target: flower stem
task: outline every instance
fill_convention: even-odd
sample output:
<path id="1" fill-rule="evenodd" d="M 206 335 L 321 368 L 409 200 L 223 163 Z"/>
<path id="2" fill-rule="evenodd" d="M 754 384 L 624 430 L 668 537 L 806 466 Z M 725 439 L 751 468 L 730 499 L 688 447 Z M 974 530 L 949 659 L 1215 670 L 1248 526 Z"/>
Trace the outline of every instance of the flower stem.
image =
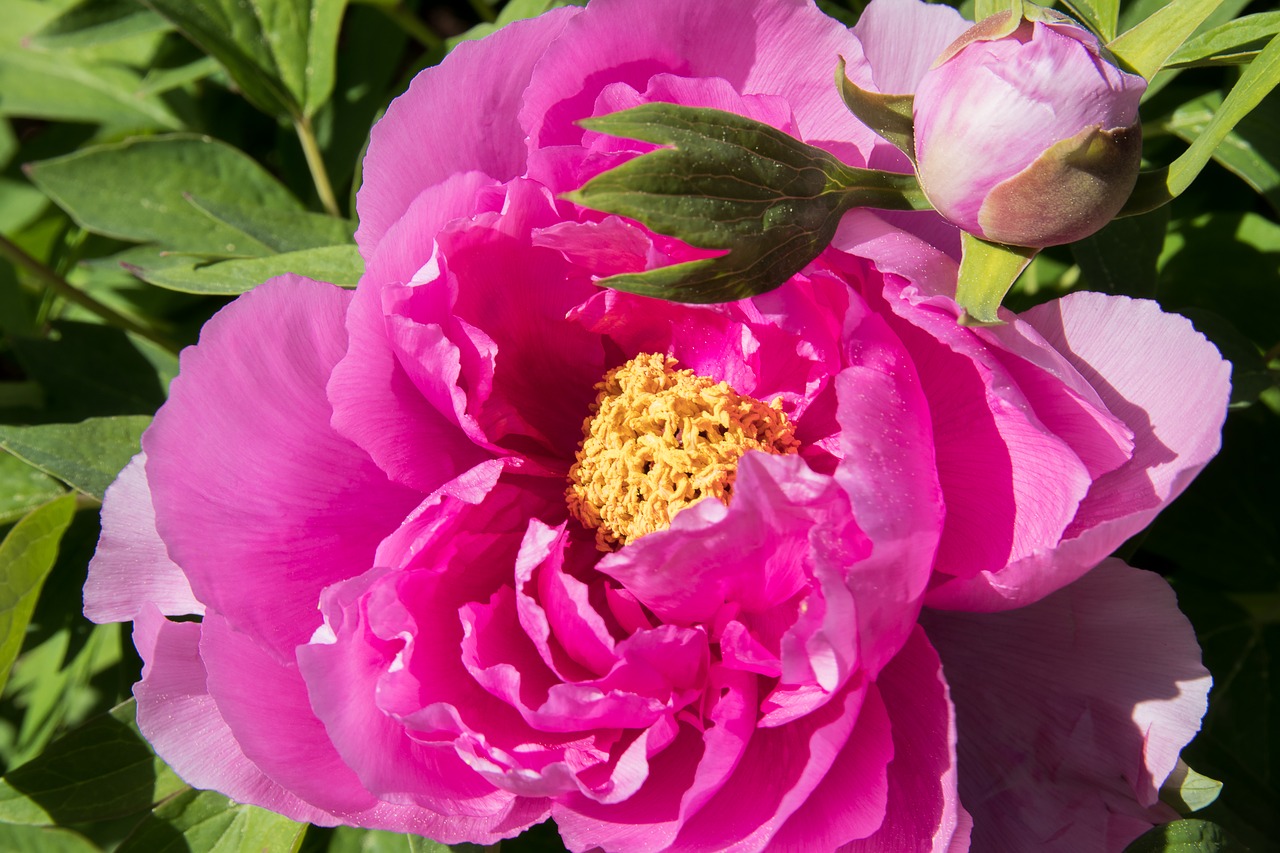
<path id="1" fill-rule="evenodd" d="M 340 217 L 341 213 L 320 152 L 309 118 L 304 116 L 295 120 L 295 129 L 299 139 L 321 203 L 327 213 L 335 217 Z"/>
<path id="2" fill-rule="evenodd" d="M 109 324 L 147 339 L 175 355 L 182 347 L 157 331 L 142 325 L 120 313 L 80 290 L 0 234 L 0 254 L 16 266 L 25 270 L 60 297 L 93 313 Z"/>

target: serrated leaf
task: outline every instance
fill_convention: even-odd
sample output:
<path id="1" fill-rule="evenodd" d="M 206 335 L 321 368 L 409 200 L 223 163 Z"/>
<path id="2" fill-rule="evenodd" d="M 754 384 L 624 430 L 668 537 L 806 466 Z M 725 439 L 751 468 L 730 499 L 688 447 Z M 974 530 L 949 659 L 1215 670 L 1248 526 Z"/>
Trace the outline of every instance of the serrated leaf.
<path id="1" fill-rule="evenodd" d="M 356 246 L 347 244 L 310 249 L 250 259 L 232 260 L 215 263 L 190 263 L 156 268 L 128 267 L 132 272 L 144 281 L 167 289 L 190 293 L 226 295 L 235 295 L 248 291 L 272 277 L 286 273 L 292 273 L 346 287 L 354 287 L 363 272 L 363 261 Z"/>
<path id="2" fill-rule="evenodd" d="M 346 0 L 141 0 L 146 5 L 165 17 L 204 51 L 219 61 L 245 96 L 259 108 L 271 114 L 296 120 L 313 115 L 332 93 L 337 36 Z"/>
<path id="3" fill-rule="evenodd" d="M 960 322 L 971 325 L 986 325 L 999 324 L 998 310 L 1002 301 L 1018 277 L 1027 266 L 1038 250 L 1032 248 L 1009 246 L 984 240 L 966 232 L 962 232 L 962 258 L 958 275 L 956 301 L 965 311 Z"/>
<path id="4" fill-rule="evenodd" d="M 137 0 L 83 0 L 46 24 L 29 38 L 30 44 L 49 49 L 82 47 L 110 42 L 143 34 L 171 29 L 171 25 L 159 15 L 138 5 Z"/>
<path id="5" fill-rule="evenodd" d="M 1223 783 L 1199 773 L 1180 758 L 1172 772 L 1160 789 L 1160 799 L 1184 814 L 1197 811 L 1210 805 L 1217 799 L 1223 788 Z"/>
<path id="6" fill-rule="evenodd" d="M 239 804 L 216 792 L 187 790 L 158 806 L 117 849 L 116 853 L 238 853 L 261 850 L 284 853 L 297 850 L 308 827 L 279 815 L 254 806 Z"/>
<path id="7" fill-rule="evenodd" d="M 1170 68 L 1220 64 L 1239 64 L 1251 61 L 1280 30 L 1280 11 L 1254 13 L 1228 22 L 1199 35 L 1183 44 L 1168 60 L 1164 66 Z"/>
<path id="8" fill-rule="evenodd" d="M 1154 828 L 1137 839 L 1125 849 L 1125 853 L 1246 853 L 1245 849 L 1231 838 L 1222 827 L 1207 821 L 1189 819 L 1176 821 Z"/>
<path id="9" fill-rule="evenodd" d="M 1166 61 L 1215 10 L 1222 0 L 1174 0 L 1107 44 L 1110 52 L 1137 73 L 1149 80 L 1159 71 Z"/>
<path id="10" fill-rule="evenodd" d="M 617 136 L 670 146 L 642 155 L 596 177 L 565 198 L 583 206 L 636 219 L 649 228 L 703 249 L 728 249 L 728 254 L 647 271 L 612 276 L 600 281 L 602 286 L 684 302 L 723 302 L 753 296 L 776 288 L 810 262 L 828 245 L 843 213 L 855 206 L 907 209 L 925 204 L 913 176 L 857 169 L 772 127 L 732 113 L 660 103 L 653 103 L 582 122 L 590 129 Z"/>
<path id="11" fill-rule="evenodd" d="M 32 164 L 27 175 L 83 228 L 103 235 L 136 242 L 153 242 L 174 250 L 221 256 L 270 254 L 272 250 L 237 229 L 211 221 L 209 216 L 188 202 L 188 195 L 231 210 L 262 211 L 262 215 L 304 213 L 301 203 L 253 159 L 229 145 L 205 136 L 169 135 L 88 148 L 69 155 Z"/>
<path id="12" fill-rule="evenodd" d="M 55 740 L 40 756 L 5 775 L 0 782 L 0 822 L 29 825 L 76 824 L 136 814 L 188 788 L 155 754 L 139 732 L 135 722 L 136 702 L 132 699 Z"/>
<path id="13" fill-rule="evenodd" d="M 129 460 L 138 452 L 140 437 L 152 420 L 148 415 L 91 418 L 76 424 L 52 424 L 28 426 L 0 425 L 0 447 L 43 472 L 65 482 L 84 493 L 101 500 L 106 489 Z"/>
<path id="14" fill-rule="evenodd" d="M 27 626 L 44 582 L 56 559 L 60 539 L 70 523 L 75 507 L 75 497 L 66 494 L 34 510 L 14 525 L 0 545 L 0 693 L 7 682 L 11 668 L 20 650 Z"/>

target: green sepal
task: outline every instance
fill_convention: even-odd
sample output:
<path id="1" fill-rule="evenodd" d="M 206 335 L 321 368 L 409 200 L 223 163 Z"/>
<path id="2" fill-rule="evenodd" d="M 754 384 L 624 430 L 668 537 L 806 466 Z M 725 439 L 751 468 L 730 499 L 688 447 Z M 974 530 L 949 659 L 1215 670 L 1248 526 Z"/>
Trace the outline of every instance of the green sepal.
<path id="1" fill-rule="evenodd" d="M 1039 250 L 1034 248 L 1011 246 L 984 240 L 969 233 L 962 232 L 962 257 L 957 284 L 956 301 L 965 310 L 960 319 L 961 325 L 999 325 L 998 310 L 1003 299 L 1017 278 Z"/>
<path id="2" fill-rule="evenodd" d="M 859 87 L 847 77 L 845 60 L 842 56 L 838 61 L 835 77 L 838 88 L 845 105 L 856 118 L 884 139 L 901 150 L 915 163 L 915 151 L 913 109 L 913 94 L 885 94 L 870 92 Z"/>
<path id="3" fill-rule="evenodd" d="M 857 205 L 885 209 L 924 209 L 928 206 L 914 176 L 849 167 L 823 150 L 808 145 L 772 127 L 732 113 L 663 103 L 653 103 L 581 122 L 588 129 L 616 136 L 671 146 L 640 156 L 600 175 L 564 198 L 581 206 L 634 219 L 656 232 L 673 236 L 697 248 L 729 250 L 722 256 L 600 279 L 601 286 L 686 303 L 714 303 L 747 298 L 775 289 L 813 260 L 831 242 L 842 215 Z"/>

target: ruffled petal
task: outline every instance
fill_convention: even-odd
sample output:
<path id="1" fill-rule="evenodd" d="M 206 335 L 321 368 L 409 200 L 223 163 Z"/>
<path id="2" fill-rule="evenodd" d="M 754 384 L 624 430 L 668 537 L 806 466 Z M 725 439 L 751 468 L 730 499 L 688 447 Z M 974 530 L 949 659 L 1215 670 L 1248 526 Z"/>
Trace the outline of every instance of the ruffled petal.
<path id="1" fill-rule="evenodd" d="M 1120 419 L 1132 433 L 1134 450 L 1128 463 L 1095 479 L 1059 543 L 1050 543 L 1004 568 L 946 582 L 929 591 L 928 605 L 952 609 L 993 610 L 1023 606 L 1073 581 L 1152 521 L 1161 508 L 1178 495 L 1217 451 L 1229 395 L 1230 366 L 1186 318 L 1163 312 L 1155 302 L 1080 292 L 1032 309 L 1022 317 L 1090 384 L 1110 413 Z"/>
<path id="2" fill-rule="evenodd" d="M 974 819 L 974 849 L 1073 853 L 1082 850 L 1117 851 L 1151 825 L 1174 817 L 1157 799 L 1158 789 L 1173 768 L 1181 750 L 1199 728 L 1212 679 L 1202 665 L 1193 629 L 1177 608 L 1173 592 L 1160 576 L 1109 559 L 1068 587 L 1032 605 L 994 615 L 925 611 L 921 621 L 942 658 L 958 713 L 961 798 Z"/>
<path id="3" fill-rule="evenodd" d="M 279 277 L 240 297 L 205 325 L 199 345 L 185 349 L 169 398 L 142 439 L 158 530 L 172 560 L 183 568 L 198 599 L 259 639 L 283 659 L 292 660 L 292 648 L 307 639 L 320 621 L 315 606 L 323 586 L 367 569 L 379 541 L 399 523 L 420 498 L 390 482 L 360 449 L 332 431 L 325 385 L 347 342 L 342 321 L 351 296 L 338 288 L 290 275 Z"/>
<path id="4" fill-rule="evenodd" d="M 146 454 L 138 453 L 106 491 L 102 511 L 102 530 L 84 588 L 84 613 L 87 618 L 98 623 L 129 621 L 148 603 L 167 615 L 204 614 L 204 605 L 194 597 L 187 579 L 180 567 L 170 560 L 165 544 L 156 532 L 155 514 L 145 469 Z"/>

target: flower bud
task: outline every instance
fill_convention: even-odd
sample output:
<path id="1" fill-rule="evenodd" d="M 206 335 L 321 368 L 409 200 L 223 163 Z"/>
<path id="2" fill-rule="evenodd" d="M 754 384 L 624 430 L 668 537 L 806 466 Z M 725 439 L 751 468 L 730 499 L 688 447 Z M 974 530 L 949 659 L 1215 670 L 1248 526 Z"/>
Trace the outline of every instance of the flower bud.
<path id="1" fill-rule="evenodd" d="M 1137 120 L 1138 102 L 1147 85 L 1142 77 L 1121 71 L 1104 56 L 1096 37 L 1063 15 L 1028 5 L 1026 18 L 1004 12 L 977 23 L 948 47 L 921 80 L 914 98 L 915 147 L 919 177 L 926 196 L 942 215 L 972 234 L 996 242 L 1033 248 L 1070 242 L 1090 235 L 1115 217 L 1133 189 L 1141 160 L 1141 130 Z"/>

